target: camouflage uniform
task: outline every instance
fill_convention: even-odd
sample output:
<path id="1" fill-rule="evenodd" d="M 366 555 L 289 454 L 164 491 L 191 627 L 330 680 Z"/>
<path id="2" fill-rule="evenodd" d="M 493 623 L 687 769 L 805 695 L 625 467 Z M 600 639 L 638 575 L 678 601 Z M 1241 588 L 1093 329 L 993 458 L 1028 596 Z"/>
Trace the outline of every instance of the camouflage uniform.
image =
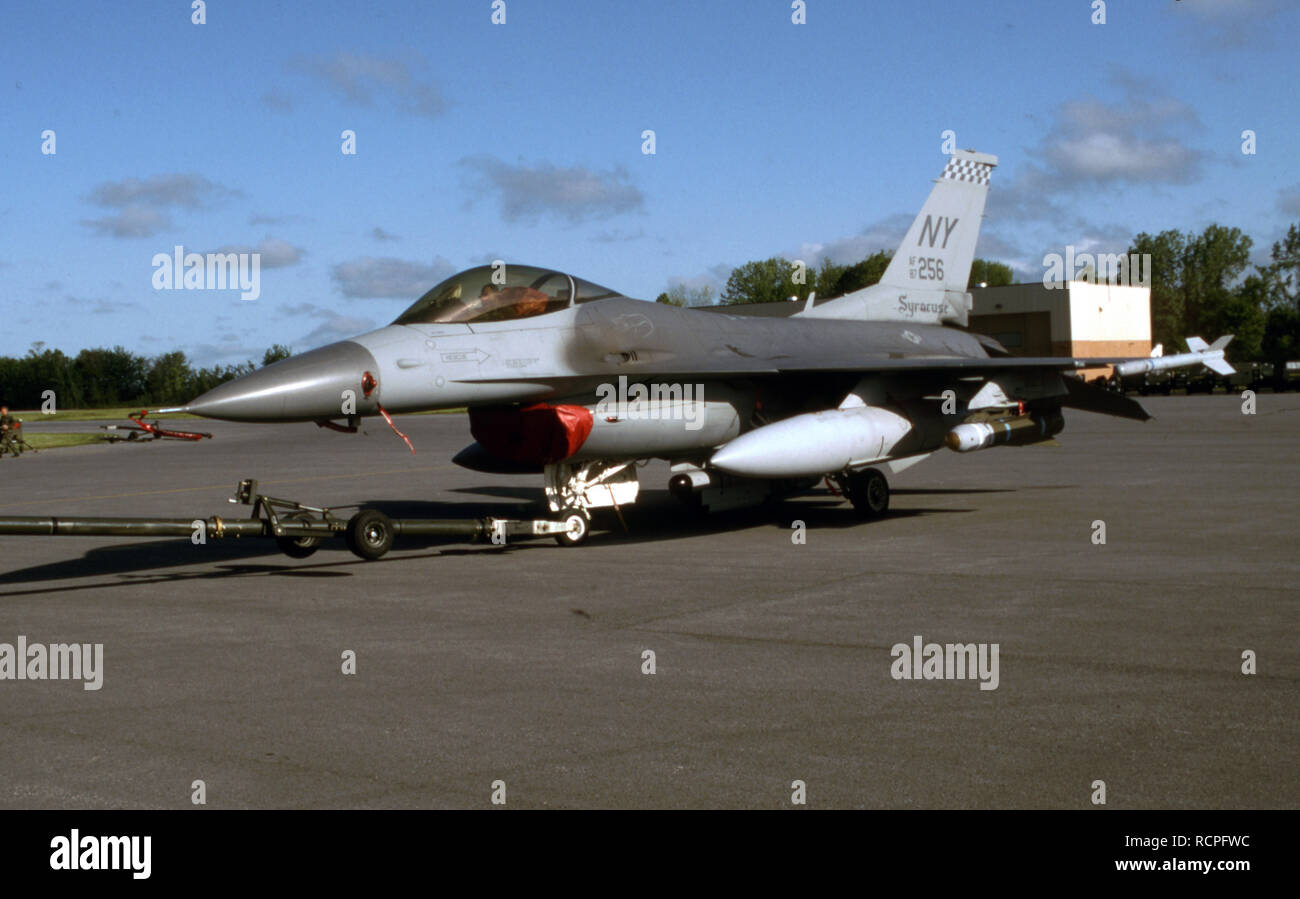
<path id="1" fill-rule="evenodd" d="M 13 415 L 9 414 L 0 415 L 0 454 L 7 452 L 13 452 L 16 456 L 18 452 L 17 445 L 19 422 Z"/>

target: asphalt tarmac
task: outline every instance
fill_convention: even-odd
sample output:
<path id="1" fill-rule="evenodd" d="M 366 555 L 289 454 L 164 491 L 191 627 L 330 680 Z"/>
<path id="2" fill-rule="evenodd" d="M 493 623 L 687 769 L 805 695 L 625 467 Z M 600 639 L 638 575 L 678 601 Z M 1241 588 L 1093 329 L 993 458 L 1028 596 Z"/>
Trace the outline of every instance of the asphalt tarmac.
<path id="1" fill-rule="evenodd" d="M 1140 423 L 1069 411 L 1061 448 L 998 448 L 963 456 L 946 451 L 896 476 L 890 516 L 866 523 L 824 490 L 769 511 L 745 510 L 693 521 L 667 496 L 665 465 L 642 470 L 642 502 L 626 513 L 628 533 L 606 512 L 586 546 L 565 549 L 544 538 L 500 548 L 407 539 L 376 563 L 355 559 L 338 539 L 304 561 L 279 555 L 271 542 L 0 536 L 0 643 L 103 643 L 102 689 L 65 681 L 0 680 L 0 807 L 190 808 L 195 780 L 204 781 L 207 807 L 491 807 L 495 781 L 503 781 L 506 807 L 791 807 L 795 780 L 804 782 L 808 807 L 1094 807 L 1095 781 L 1105 781 L 1106 808 L 1293 808 L 1300 804 L 1300 616 L 1297 611 L 1300 396 L 1262 394 L 1254 416 L 1234 396 L 1147 398 L 1154 422 Z M 0 515 L 242 516 L 227 500 L 240 477 L 258 477 L 264 492 L 321 505 L 376 506 L 396 517 L 527 516 L 541 504 L 540 477 L 483 475 L 451 466 L 450 456 L 470 440 L 463 414 L 399 418 L 419 452 L 414 457 L 380 422 L 364 436 L 323 432 L 310 425 L 260 426 L 186 421 L 215 440 L 66 448 L 0 461 Z M 998 688 L 982 691 L 978 680 L 894 680 L 891 646 L 923 642 L 999 644 Z M 356 674 L 342 673 L 344 651 L 356 652 Z M 1257 674 L 1242 674 L 1244 651 L 1255 653 Z M 806 544 L 792 542 L 794 520 L 806 523 Z"/>

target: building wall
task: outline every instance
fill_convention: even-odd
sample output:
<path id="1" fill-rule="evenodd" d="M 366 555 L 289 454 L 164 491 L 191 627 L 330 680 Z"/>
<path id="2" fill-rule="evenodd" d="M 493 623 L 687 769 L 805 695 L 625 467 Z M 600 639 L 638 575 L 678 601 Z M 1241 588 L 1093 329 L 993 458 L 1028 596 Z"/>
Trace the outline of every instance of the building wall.
<path id="1" fill-rule="evenodd" d="M 1040 283 L 971 290 L 974 300 L 969 329 L 999 339 L 1014 356 L 1073 356 L 1080 357 L 1147 356 L 1152 348 L 1150 322 L 1150 290 L 1145 287 L 1116 286 L 1075 281 L 1051 290 Z"/>
<path id="2" fill-rule="evenodd" d="M 1145 341 L 1147 353 L 1151 349 L 1150 288 L 1071 282 L 1067 287 L 1069 296 L 1070 336 L 1072 341 L 1093 343 Z"/>
<path id="3" fill-rule="evenodd" d="M 1047 289 L 1040 282 L 971 290 L 973 301 L 972 317 L 1043 312 L 1048 314 L 1050 321 L 1050 340 L 1054 342 L 1070 340 L 1070 300 L 1068 288 Z M 971 325 L 971 330 L 987 333 Z"/>
<path id="4" fill-rule="evenodd" d="M 969 330 L 990 336 L 999 341 L 1014 356 L 1047 356 L 1056 354 L 1051 336 L 1051 316 L 1048 311 L 1033 312 L 1007 312 L 969 316 Z"/>
<path id="5" fill-rule="evenodd" d="M 1130 356 L 1148 356 L 1152 348 L 1149 340 L 1116 340 L 1112 341 L 1074 341 L 1052 344 L 1051 352 L 1045 355 L 1089 357 Z"/>

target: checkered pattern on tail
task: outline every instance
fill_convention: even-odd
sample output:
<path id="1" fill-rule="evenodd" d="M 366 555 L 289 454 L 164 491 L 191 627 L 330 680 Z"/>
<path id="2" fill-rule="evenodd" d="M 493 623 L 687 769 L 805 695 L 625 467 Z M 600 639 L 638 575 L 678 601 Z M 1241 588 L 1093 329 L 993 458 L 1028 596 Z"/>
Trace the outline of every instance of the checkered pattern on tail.
<path id="1" fill-rule="evenodd" d="M 942 174 L 943 179 L 989 185 L 992 166 L 971 160 L 953 157 L 948 162 Z"/>

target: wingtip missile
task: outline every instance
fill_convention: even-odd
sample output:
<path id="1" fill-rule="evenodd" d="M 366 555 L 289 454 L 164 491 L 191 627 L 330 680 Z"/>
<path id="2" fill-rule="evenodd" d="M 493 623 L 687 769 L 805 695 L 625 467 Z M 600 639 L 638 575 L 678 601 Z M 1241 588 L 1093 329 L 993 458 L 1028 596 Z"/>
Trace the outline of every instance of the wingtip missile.
<path id="1" fill-rule="evenodd" d="M 1154 356 L 1144 359 L 1117 363 L 1114 368 L 1117 375 L 1124 377 L 1201 364 L 1221 375 L 1231 375 L 1236 371 L 1226 359 L 1224 353 L 1226 346 L 1233 340 L 1233 335 L 1226 335 L 1219 338 L 1212 344 L 1208 344 L 1199 337 L 1188 337 L 1187 342 L 1191 352 L 1169 355 Z"/>

